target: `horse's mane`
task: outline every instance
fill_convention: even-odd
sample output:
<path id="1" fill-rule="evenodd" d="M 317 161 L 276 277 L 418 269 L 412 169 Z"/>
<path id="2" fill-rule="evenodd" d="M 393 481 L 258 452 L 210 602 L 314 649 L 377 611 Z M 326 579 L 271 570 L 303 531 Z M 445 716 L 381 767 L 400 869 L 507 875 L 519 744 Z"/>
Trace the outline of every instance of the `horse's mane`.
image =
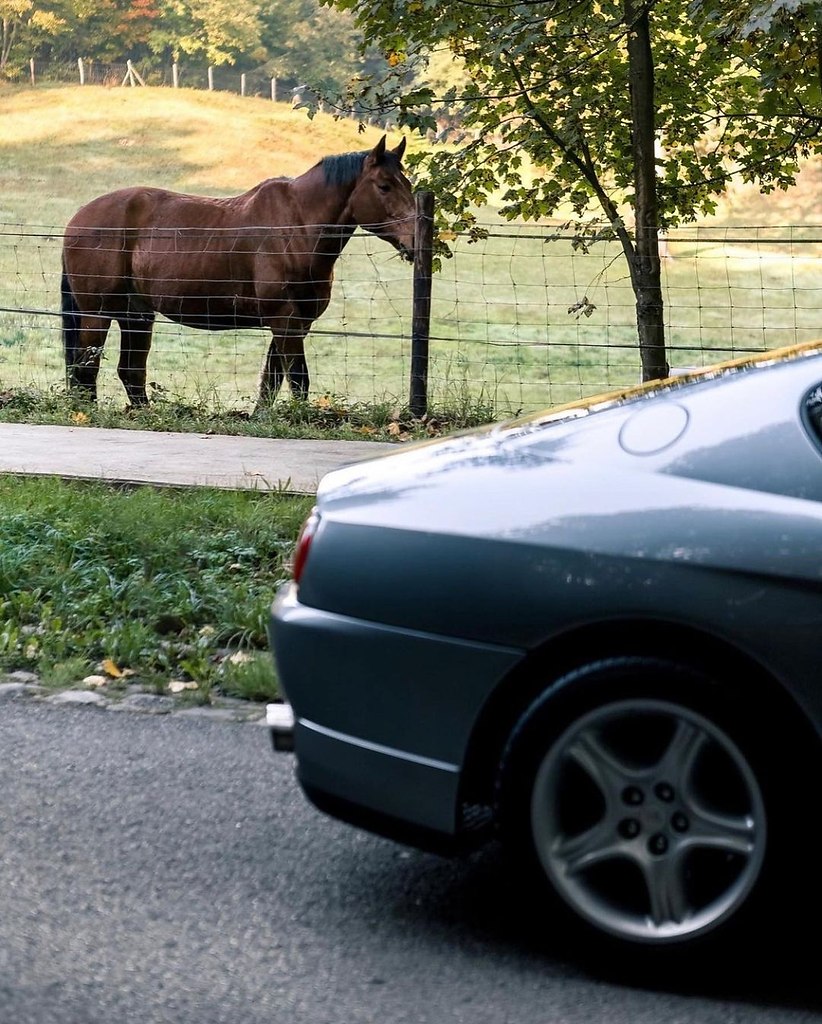
<path id="1" fill-rule="evenodd" d="M 334 156 L 326 156 L 320 161 L 324 172 L 326 184 L 344 186 L 357 179 L 362 172 L 363 164 L 370 151 L 348 153 Z M 389 160 L 393 159 L 398 162 L 395 154 L 387 152 L 382 159 Z"/>
<path id="2" fill-rule="evenodd" d="M 326 184 L 343 186 L 359 177 L 368 151 L 364 151 L 324 157 L 321 162 L 324 173 Z"/>

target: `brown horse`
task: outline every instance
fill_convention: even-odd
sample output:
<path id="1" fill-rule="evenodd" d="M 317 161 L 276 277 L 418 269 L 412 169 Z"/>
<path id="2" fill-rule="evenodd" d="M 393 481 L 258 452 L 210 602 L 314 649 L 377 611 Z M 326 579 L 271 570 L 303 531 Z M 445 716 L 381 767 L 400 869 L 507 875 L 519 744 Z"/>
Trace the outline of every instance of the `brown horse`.
<path id="1" fill-rule="evenodd" d="M 132 406 L 147 404 L 146 367 L 156 313 L 183 325 L 214 331 L 250 327 L 270 329 L 271 340 L 261 375 L 259 406 L 272 401 L 286 376 L 294 398 L 306 399 L 310 379 L 304 353 L 304 337 L 329 304 L 335 262 L 358 225 L 391 243 L 405 259 L 413 259 L 415 239 L 415 205 L 409 181 L 401 171 L 405 139 L 393 150 L 386 150 L 385 136 L 372 150 L 324 158 L 297 179 L 270 178 L 241 196 L 223 199 L 186 195 L 149 187 L 126 188 L 96 198 L 76 213 L 66 228 L 63 250 L 62 310 L 68 386 L 93 400 L 103 347 L 112 320 L 121 328 L 118 373 Z"/>

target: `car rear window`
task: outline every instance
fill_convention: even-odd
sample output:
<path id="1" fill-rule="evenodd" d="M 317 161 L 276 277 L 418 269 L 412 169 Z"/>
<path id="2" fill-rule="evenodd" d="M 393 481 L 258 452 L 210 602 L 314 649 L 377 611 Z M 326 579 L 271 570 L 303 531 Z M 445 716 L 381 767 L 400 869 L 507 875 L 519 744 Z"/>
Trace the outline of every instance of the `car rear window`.
<path id="1" fill-rule="evenodd" d="M 822 444 L 822 382 L 811 390 L 807 395 L 805 399 L 804 408 L 805 418 L 810 427 L 814 439 L 818 444 Z"/>

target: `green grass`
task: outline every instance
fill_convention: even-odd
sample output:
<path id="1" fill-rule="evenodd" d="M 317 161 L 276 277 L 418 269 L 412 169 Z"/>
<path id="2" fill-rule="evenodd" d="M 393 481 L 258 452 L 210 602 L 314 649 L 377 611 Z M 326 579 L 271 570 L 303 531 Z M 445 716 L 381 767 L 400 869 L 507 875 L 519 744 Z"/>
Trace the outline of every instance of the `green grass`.
<path id="1" fill-rule="evenodd" d="M 197 690 L 183 691 L 194 699 L 207 702 L 216 693 L 258 700 L 273 699 L 278 693 L 266 636 L 267 614 L 277 586 L 287 575 L 287 562 L 298 530 L 312 499 L 250 492 L 141 488 L 129 489 L 48 479 L 0 478 L 0 668 L 35 670 L 51 687 L 79 686 L 86 675 L 101 672 L 101 666 L 116 667 L 107 688 L 111 693 L 136 682 L 162 693 L 170 681 L 197 682 Z"/>

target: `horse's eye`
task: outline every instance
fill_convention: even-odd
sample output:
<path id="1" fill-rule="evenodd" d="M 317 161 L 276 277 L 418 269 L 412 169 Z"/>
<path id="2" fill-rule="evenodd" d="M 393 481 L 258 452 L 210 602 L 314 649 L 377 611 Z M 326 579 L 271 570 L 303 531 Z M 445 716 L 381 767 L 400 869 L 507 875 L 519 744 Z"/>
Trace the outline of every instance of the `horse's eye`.
<path id="1" fill-rule="evenodd" d="M 391 185 L 382 183 L 377 185 L 380 192 L 385 193 L 391 191 Z"/>

